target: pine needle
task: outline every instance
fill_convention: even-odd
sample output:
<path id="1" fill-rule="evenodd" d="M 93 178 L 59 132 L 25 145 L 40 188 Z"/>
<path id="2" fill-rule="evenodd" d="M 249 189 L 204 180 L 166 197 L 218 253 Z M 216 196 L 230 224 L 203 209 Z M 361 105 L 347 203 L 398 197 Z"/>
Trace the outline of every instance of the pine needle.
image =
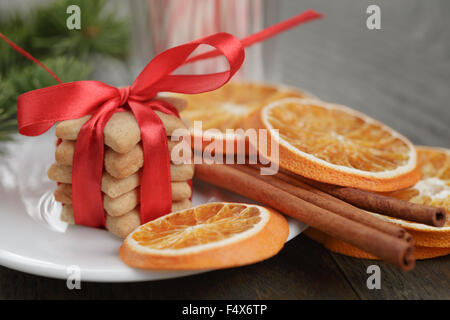
<path id="1" fill-rule="evenodd" d="M 25 17 L 13 14 L 7 21 L 0 21 L 0 30 L 9 38 L 45 64 L 64 82 L 88 79 L 92 69 L 89 63 L 89 58 L 94 55 L 102 55 L 117 58 L 123 58 L 127 53 L 129 34 L 129 27 L 126 22 L 118 19 L 113 11 L 106 9 L 106 0 L 65 0 L 52 3 L 48 6 L 37 9 Z M 44 70 L 26 59 L 4 42 L 0 40 L 0 141 L 10 140 L 12 136 L 17 130 L 17 120 L 16 105 L 18 95 L 28 91 L 57 84 L 55 80 Z M 71 3 L 79 6 L 81 10 L 81 30 L 68 30 L 66 23 L 67 16 L 66 9 Z"/>

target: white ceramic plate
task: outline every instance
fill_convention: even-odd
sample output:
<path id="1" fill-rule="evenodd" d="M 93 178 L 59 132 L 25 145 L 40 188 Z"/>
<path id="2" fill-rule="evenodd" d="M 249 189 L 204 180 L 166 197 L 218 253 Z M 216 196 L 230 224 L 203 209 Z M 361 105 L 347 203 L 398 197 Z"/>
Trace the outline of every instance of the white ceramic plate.
<path id="1" fill-rule="evenodd" d="M 54 201 L 52 194 L 55 184 L 46 178 L 46 170 L 53 161 L 55 136 L 51 132 L 39 137 L 31 138 L 18 136 L 14 143 L 1 144 L 0 148 L 7 153 L 0 156 L 0 265 L 13 269 L 29 273 L 53 278 L 66 279 L 69 274 L 71 266 L 77 266 L 81 273 L 81 281 L 112 282 L 125 282 L 157 280 L 179 277 L 210 271 L 211 270 L 179 271 L 149 271 L 134 269 L 124 264 L 117 253 L 122 241 L 106 231 L 79 226 L 69 226 L 59 221 L 60 205 Z M 251 202 L 242 197 L 201 182 L 195 182 L 194 205 L 212 201 Z M 306 225 L 289 218 L 290 233 L 288 239 L 292 239 L 305 229 Z"/>

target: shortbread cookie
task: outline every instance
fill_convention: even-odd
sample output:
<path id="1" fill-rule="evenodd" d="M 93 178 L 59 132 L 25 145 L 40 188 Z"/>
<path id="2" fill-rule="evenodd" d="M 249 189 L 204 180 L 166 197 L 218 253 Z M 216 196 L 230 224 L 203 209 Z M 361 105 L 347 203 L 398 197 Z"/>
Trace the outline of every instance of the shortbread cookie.
<path id="1" fill-rule="evenodd" d="M 115 235 L 121 238 L 124 238 L 141 224 L 140 221 L 140 215 L 139 210 L 141 208 L 137 207 L 129 212 L 123 215 L 115 217 L 106 215 L 106 229 Z"/>
<path id="2" fill-rule="evenodd" d="M 55 155 L 55 159 L 58 164 L 66 165 L 70 165 L 70 167 L 73 163 L 73 158 L 75 147 L 76 141 L 64 140 L 56 147 Z"/>
<path id="3" fill-rule="evenodd" d="M 133 174 L 123 179 L 116 179 L 107 172 L 104 172 L 102 179 L 102 191 L 109 195 L 110 197 L 114 198 L 119 196 L 126 192 L 130 191 L 137 187 L 140 184 L 139 179 L 139 172 Z M 51 180 L 62 183 L 72 183 L 72 167 L 55 163 L 53 163 L 48 171 L 48 176 Z M 170 168 L 171 182 L 180 182 L 189 180 L 193 177 L 194 171 L 194 163 L 190 164 L 181 164 L 177 165 L 171 164 Z"/>
<path id="4" fill-rule="evenodd" d="M 118 216 L 124 214 L 128 212 L 137 206 L 140 201 L 139 187 L 116 198 L 112 198 L 105 194 L 103 202 L 104 208 L 107 213 L 112 216 Z M 187 182 L 172 182 L 171 186 L 172 196 L 172 201 L 174 202 L 189 199 L 192 193 L 192 189 Z"/>
<path id="5" fill-rule="evenodd" d="M 72 182 L 72 166 L 63 165 L 55 163 L 53 163 L 47 172 L 48 178 L 54 181 L 62 183 L 71 184 Z"/>
<path id="6" fill-rule="evenodd" d="M 104 166 L 106 171 L 116 178 L 121 179 L 126 177 L 138 171 L 143 165 L 143 152 L 141 144 L 137 144 L 127 153 L 118 153 L 110 148 L 106 148 L 104 159 Z M 72 165 L 75 146 L 75 141 L 64 140 L 57 146 L 55 154 L 55 159 L 58 164 L 67 165 Z M 173 149 L 177 144 L 181 144 L 177 150 L 190 150 L 188 143 L 183 140 L 179 142 L 177 141 L 171 141 L 169 136 L 168 140 L 169 154 L 173 157 L 181 158 L 183 154 L 172 154 Z M 178 159 L 174 159 L 170 161 L 178 161 Z"/>
<path id="7" fill-rule="evenodd" d="M 64 205 L 62 208 L 62 210 L 60 218 L 61 221 L 66 222 L 70 224 L 75 224 L 74 219 L 73 209 L 72 205 Z"/>
<path id="8" fill-rule="evenodd" d="M 112 198 L 116 198 L 136 188 L 140 183 L 140 178 L 139 173 L 132 174 L 126 178 L 122 179 L 117 179 L 113 177 L 106 172 L 104 172 L 102 179 L 102 191 L 107 195 Z"/>
<path id="9" fill-rule="evenodd" d="M 137 144 L 130 152 L 124 154 L 118 153 L 111 149 L 107 148 L 104 159 L 104 165 L 105 169 L 109 174 L 118 179 L 126 178 L 128 176 L 136 172 L 143 166 L 144 162 L 144 156 L 142 146 L 141 144 Z M 187 145 L 187 142 L 183 141 L 180 142 L 168 140 L 169 155 L 171 155 L 173 149 L 178 143 L 182 143 Z M 185 148 L 189 148 L 188 146 Z M 178 155 L 174 155 L 175 157 Z"/>
<path id="10" fill-rule="evenodd" d="M 104 143 L 115 151 L 121 153 L 129 152 L 140 140 L 140 129 L 134 115 L 128 111 L 123 112 L 118 112 L 112 115 L 105 127 L 104 132 Z M 89 120 L 91 116 L 87 115 L 82 118 L 62 121 L 56 125 L 56 136 L 64 140 L 76 140 L 79 132 L 84 123 Z M 183 121 L 175 116 L 166 114 L 155 110 L 155 112 L 161 120 L 168 136 L 170 136 L 174 130 L 181 128 L 187 128 Z"/>
<path id="11" fill-rule="evenodd" d="M 61 183 L 54 192 L 54 197 L 56 201 L 66 204 L 72 204 L 72 185 L 70 184 Z"/>
<path id="12" fill-rule="evenodd" d="M 73 206 L 71 205 L 64 205 L 62 209 L 61 217 L 60 218 L 62 221 L 74 224 Z M 189 199 L 185 199 L 185 200 L 178 201 L 174 201 L 172 204 L 172 212 L 178 211 L 190 208 L 192 207 L 192 203 Z M 127 214 L 131 212 L 136 212 L 138 216 L 140 215 L 139 210 L 140 210 L 139 206 L 134 209 L 129 211 Z M 109 216 L 108 214 L 107 217 Z"/>
<path id="13" fill-rule="evenodd" d="M 90 119 L 91 115 L 87 115 L 80 118 L 75 119 L 65 120 L 62 121 L 57 123 L 55 127 L 55 135 L 59 138 L 65 140 L 76 140 L 76 139 L 81 128 L 84 124 L 84 123 Z"/>
<path id="14" fill-rule="evenodd" d="M 102 191 L 112 198 L 116 198 L 123 194 L 132 190 L 140 185 L 140 171 L 123 179 L 117 179 L 113 177 L 108 173 L 104 171 L 102 178 Z M 53 164 L 48 171 L 48 176 L 51 180 L 62 183 L 68 184 L 72 184 L 72 167 L 58 164 Z M 183 164 L 179 165 L 171 165 L 171 182 L 185 182 L 193 177 L 194 168 L 192 164 Z"/>
<path id="15" fill-rule="evenodd" d="M 117 179 L 113 177 L 106 172 L 104 172 L 102 178 L 102 191 L 110 196 L 110 197 L 115 198 L 119 196 L 136 188 L 139 184 L 139 175 L 140 174 L 136 173 L 124 179 Z M 68 184 L 72 184 L 72 167 L 70 166 L 62 165 L 54 163 L 48 171 L 48 177 L 52 180 L 61 183 Z"/>
<path id="16" fill-rule="evenodd" d="M 136 188 L 116 198 L 112 198 L 105 194 L 103 201 L 103 205 L 106 212 L 111 216 L 119 216 L 125 214 L 130 211 L 134 209 L 138 204 L 140 199 L 139 188 Z"/>
<path id="17" fill-rule="evenodd" d="M 115 152 L 113 149 L 108 148 L 105 153 L 104 160 L 104 168 L 109 174 L 117 179 L 122 179 L 127 177 L 136 172 L 143 166 L 144 160 L 143 150 L 141 144 L 137 144 L 128 152 L 123 154 Z"/>
<path id="18" fill-rule="evenodd" d="M 173 182 L 171 183 L 172 193 L 172 201 L 179 201 L 191 198 L 192 194 L 192 189 L 188 182 L 180 181 L 182 182 Z"/>
<path id="19" fill-rule="evenodd" d="M 193 162 L 188 164 L 172 164 L 170 165 L 170 169 L 171 181 L 174 182 L 180 182 L 189 180 L 193 178 L 194 174 L 194 166 Z"/>
<path id="20" fill-rule="evenodd" d="M 174 212 L 190 208 L 192 207 L 192 203 L 189 199 L 185 199 L 185 200 L 178 201 L 174 201 L 172 204 L 172 212 Z"/>
<path id="21" fill-rule="evenodd" d="M 115 198 L 111 198 L 106 194 L 104 194 L 103 201 L 104 208 L 109 215 L 115 216 L 123 214 L 135 208 L 140 201 L 139 198 L 139 188 L 136 188 Z M 189 199 L 192 194 L 192 190 L 188 183 L 189 182 L 172 182 L 171 185 L 172 201 L 179 201 Z M 55 200 L 64 204 L 72 204 L 72 185 L 61 183 L 57 188 L 54 193 Z"/>

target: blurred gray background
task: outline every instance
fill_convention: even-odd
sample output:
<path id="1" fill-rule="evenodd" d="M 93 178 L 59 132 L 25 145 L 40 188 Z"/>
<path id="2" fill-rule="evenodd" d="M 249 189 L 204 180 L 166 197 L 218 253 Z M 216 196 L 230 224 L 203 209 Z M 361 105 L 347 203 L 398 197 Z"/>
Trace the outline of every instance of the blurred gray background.
<path id="1" fill-rule="evenodd" d="M 281 36 L 277 43 L 281 64 L 282 82 L 306 88 L 322 99 L 347 105 L 364 112 L 389 125 L 410 138 L 414 143 L 446 147 L 450 146 L 450 0 L 386 0 L 382 1 L 350 0 L 282 0 L 280 10 L 280 18 L 284 19 L 299 11 L 308 8 L 313 8 L 325 14 L 325 19 L 300 27 Z M 381 9 L 381 30 L 368 30 L 366 26 L 366 9 L 371 4 L 378 4 Z"/>

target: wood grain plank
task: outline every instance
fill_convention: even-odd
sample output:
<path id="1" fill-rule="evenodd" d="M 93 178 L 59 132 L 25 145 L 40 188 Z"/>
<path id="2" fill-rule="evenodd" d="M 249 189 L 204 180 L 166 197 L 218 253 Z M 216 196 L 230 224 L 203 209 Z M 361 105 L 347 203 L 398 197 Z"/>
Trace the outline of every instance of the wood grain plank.
<path id="1" fill-rule="evenodd" d="M 417 262 L 416 266 L 412 271 L 404 272 L 382 261 L 357 259 L 348 257 L 334 253 L 330 253 L 351 284 L 354 289 L 362 299 L 386 299 L 390 300 L 399 299 L 450 299 L 450 256 L 441 257 Z M 369 275 L 366 272 L 368 265 L 379 265 L 381 272 L 381 289 L 377 289 L 369 290 L 365 284 Z"/>

